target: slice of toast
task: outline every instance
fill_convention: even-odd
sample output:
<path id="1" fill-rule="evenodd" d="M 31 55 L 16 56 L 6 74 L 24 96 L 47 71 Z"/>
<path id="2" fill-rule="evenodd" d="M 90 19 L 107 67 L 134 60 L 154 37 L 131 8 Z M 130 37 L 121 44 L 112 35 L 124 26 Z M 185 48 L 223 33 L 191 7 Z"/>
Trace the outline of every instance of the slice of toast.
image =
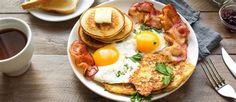
<path id="1" fill-rule="evenodd" d="M 48 1 L 47 3 L 43 3 L 41 7 L 40 5 L 40 8 L 46 11 L 59 13 L 64 14 L 68 14 L 73 13 L 76 9 L 77 3 L 78 5 L 79 0 L 48 0 Z"/>
<path id="2" fill-rule="evenodd" d="M 23 9 L 28 9 L 37 8 L 41 5 L 47 1 L 48 0 L 32 0 L 25 2 L 22 4 L 21 5 Z"/>
<path id="3" fill-rule="evenodd" d="M 25 9 L 39 8 L 46 11 L 50 12 L 54 12 L 62 14 L 68 14 L 73 13 L 76 9 L 77 3 L 78 5 L 79 0 L 31 0 L 22 4 L 22 8 Z"/>

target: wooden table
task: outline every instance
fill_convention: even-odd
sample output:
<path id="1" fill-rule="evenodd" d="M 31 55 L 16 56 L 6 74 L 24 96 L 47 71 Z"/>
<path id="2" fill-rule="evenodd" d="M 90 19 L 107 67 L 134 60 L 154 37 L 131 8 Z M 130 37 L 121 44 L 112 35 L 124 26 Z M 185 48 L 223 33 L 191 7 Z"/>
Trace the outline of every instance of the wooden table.
<path id="1" fill-rule="evenodd" d="M 66 50 L 68 37 L 71 30 L 76 21 L 80 18 L 78 17 L 68 21 L 56 23 L 48 22 L 37 19 L 27 12 L 21 9 L 20 4 L 20 0 L 0 0 L 0 17 L 14 17 L 22 19 L 27 22 L 30 26 L 32 30 L 34 37 L 34 44 L 35 48 L 34 55 L 32 59 L 32 65 L 28 72 L 21 76 L 17 77 L 7 77 L 0 73 L 0 102 L 85 102 L 92 102 L 96 100 L 98 102 L 110 102 L 111 100 L 106 99 L 94 93 L 87 88 L 78 80 L 74 74 L 68 61 L 67 56 Z M 212 88 L 206 78 L 201 67 L 197 66 L 196 70 L 189 80 L 180 89 L 168 96 L 157 101 L 160 102 L 220 102 L 233 101 L 220 96 L 212 89 Z M 218 8 L 211 5 L 211 3 L 206 0 L 188 0 L 189 3 L 193 8 L 201 11 L 201 17 L 200 21 L 205 23 L 209 27 L 219 32 L 224 39 L 222 41 L 220 46 L 224 46 L 236 61 L 236 34 L 228 32 L 220 22 L 218 14 Z M 220 52 L 220 47 L 217 47 L 210 56 L 215 64 L 221 75 L 236 89 L 236 81 L 230 73 L 224 64 L 221 57 Z M 107 0 L 96 0 L 94 6 L 102 2 Z"/>

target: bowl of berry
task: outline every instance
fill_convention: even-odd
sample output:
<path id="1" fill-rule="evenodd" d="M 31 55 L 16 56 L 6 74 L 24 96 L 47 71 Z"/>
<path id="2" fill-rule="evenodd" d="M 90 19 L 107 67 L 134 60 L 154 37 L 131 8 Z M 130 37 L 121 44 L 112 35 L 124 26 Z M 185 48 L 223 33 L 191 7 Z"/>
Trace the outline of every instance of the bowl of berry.
<path id="1" fill-rule="evenodd" d="M 230 2 L 232 3 L 228 3 L 222 6 L 219 11 L 219 14 L 221 21 L 226 27 L 228 29 L 232 32 L 236 32 L 236 2 Z"/>

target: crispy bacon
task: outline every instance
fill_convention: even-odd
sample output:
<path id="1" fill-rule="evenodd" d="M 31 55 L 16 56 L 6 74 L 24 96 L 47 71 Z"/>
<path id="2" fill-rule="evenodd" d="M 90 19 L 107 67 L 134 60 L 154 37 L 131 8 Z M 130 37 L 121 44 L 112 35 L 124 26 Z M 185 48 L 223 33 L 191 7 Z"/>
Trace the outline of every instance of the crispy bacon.
<path id="1" fill-rule="evenodd" d="M 181 19 L 174 7 L 170 4 L 169 4 L 165 6 L 162 11 L 162 15 L 159 16 L 161 20 L 161 22 L 166 34 L 164 36 L 169 45 L 169 47 L 164 51 L 168 57 L 169 57 L 171 61 L 180 62 L 178 61 L 183 61 L 187 59 L 187 44 L 189 33 L 191 31 L 189 31 L 187 26 Z"/>
<path id="2" fill-rule="evenodd" d="M 168 30 L 167 31 L 166 33 L 168 33 L 165 35 L 173 39 L 172 41 L 168 41 L 170 42 L 174 43 L 172 42 L 174 41 L 179 44 L 181 45 L 186 44 L 187 44 L 188 34 L 189 36 L 189 31 L 185 23 L 182 22 L 174 25 Z"/>
<path id="3" fill-rule="evenodd" d="M 157 28 L 157 29 L 161 29 L 161 23 L 159 18 L 158 17 L 161 13 L 161 12 L 155 9 L 153 4 L 149 2 L 138 2 L 140 3 L 136 3 L 131 6 L 128 13 L 136 22 L 145 24 L 146 25 L 150 27 Z"/>
<path id="4" fill-rule="evenodd" d="M 185 62 L 187 58 L 187 48 L 188 44 L 187 44 L 189 33 L 189 31 L 187 25 L 183 22 L 173 6 L 171 5 L 167 5 L 163 8 L 161 16 L 159 15 L 163 29 L 164 29 L 164 37 L 166 41 L 168 44 L 168 46 L 162 50 L 153 54 L 145 54 L 140 62 L 140 66 L 139 67 L 130 78 L 130 82 L 135 85 L 134 86 L 138 93 L 144 96 L 148 96 L 153 91 L 157 91 L 161 90 L 167 86 L 165 85 L 164 85 L 162 81 L 165 76 L 157 71 L 155 70 L 156 64 L 157 62 L 161 62 L 166 64 L 168 63 L 180 65 L 182 63 L 186 64 Z M 174 83 L 171 82 L 167 87 L 167 88 L 172 87 L 172 89 L 178 86 L 184 79 L 177 74 L 181 73 L 182 75 L 182 71 L 178 71 L 181 69 L 185 68 L 184 66 L 179 66 L 181 67 L 172 66 L 174 67 L 173 74 L 174 78 L 173 79 Z M 145 11 L 147 10 L 143 8 L 144 12 Z M 188 70 L 184 70 L 183 73 L 186 71 Z M 138 7 L 143 7 L 140 3 L 141 6 Z M 192 70 L 191 68 L 190 66 L 190 70 Z M 180 68 L 180 69 L 176 69 L 176 68 Z M 134 8 L 137 9 L 139 8 Z M 154 10 L 149 10 L 152 11 Z"/>
<path id="5" fill-rule="evenodd" d="M 159 17 L 161 20 L 162 26 L 163 26 L 165 31 L 169 30 L 172 26 L 181 22 L 182 22 L 182 21 L 175 8 L 170 4 L 167 5 L 163 7 L 165 8 L 162 9 L 162 13 Z"/>
<path id="6" fill-rule="evenodd" d="M 78 69 L 88 78 L 90 78 L 98 72 L 98 70 L 97 65 L 96 67 L 93 59 L 93 58 L 87 49 L 86 45 L 80 41 L 78 40 L 77 40 L 73 42 L 71 46 L 70 51 L 71 55 L 74 60 L 74 62 Z"/>
<path id="7" fill-rule="evenodd" d="M 181 39 L 187 39 L 188 35 L 189 35 L 189 31 L 187 26 L 181 19 L 174 7 L 170 4 L 167 5 L 163 8 L 162 13 L 159 17 L 161 19 L 161 23 L 164 28 L 165 32 L 167 32 L 167 34 L 171 35 L 171 36 L 174 40 L 178 40 L 179 41 Z M 185 41 L 183 42 L 178 42 L 181 44 L 186 43 Z"/>
<path id="8" fill-rule="evenodd" d="M 165 55 L 166 58 L 163 59 L 168 59 L 164 62 L 173 62 L 171 63 L 185 61 L 187 58 L 187 47 L 186 45 L 182 45 L 182 46 L 176 43 L 173 44 L 173 45 L 166 48 L 161 52 L 158 54 L 163 55 Z"/>

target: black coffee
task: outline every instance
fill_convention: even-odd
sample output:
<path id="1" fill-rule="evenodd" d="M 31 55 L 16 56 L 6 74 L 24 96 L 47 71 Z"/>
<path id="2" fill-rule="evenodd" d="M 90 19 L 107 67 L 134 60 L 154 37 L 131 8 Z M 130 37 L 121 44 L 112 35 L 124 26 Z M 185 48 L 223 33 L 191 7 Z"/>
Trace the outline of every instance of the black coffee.
<path id="1" fill-rule="evenodd" d="M 25 46 L 27 42 L 27 38 L 24 33 L 16 29 L 13 29 L 12 28 L 8 29 L 0 30 L 0 60 L 6 59 L 11 57 L 15 55 L 21 51 Z"/>

